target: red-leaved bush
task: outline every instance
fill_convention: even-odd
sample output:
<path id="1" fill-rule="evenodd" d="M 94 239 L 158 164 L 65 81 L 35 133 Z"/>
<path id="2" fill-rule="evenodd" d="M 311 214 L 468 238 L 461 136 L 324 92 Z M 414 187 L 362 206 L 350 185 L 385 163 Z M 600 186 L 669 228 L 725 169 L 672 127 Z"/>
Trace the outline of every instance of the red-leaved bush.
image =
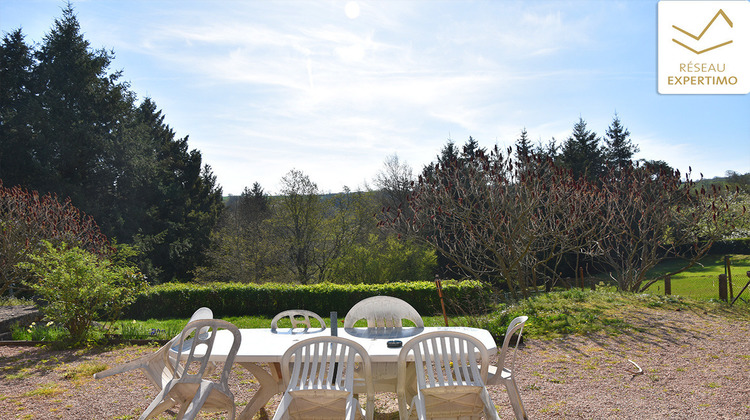
<path id="1" fill-rule="evenodd" d="M 100 230 L 93 218 L 80 211 L 67 199 L 61 202 L 56 195 L 48 194 L 41 196 L 35 191 L 31 191 L 18 187 L 5 188 L 0 179 L 0 296 L 4 295 L 11 286 L 20 287 L 23 280 L 30 276 L 26 271 L 18 267 L 18 263 L 27 261 L 27 256 L 40 248 L 43 239 L 55 244 L 65 243 L 85 249 L 99 255 L 110 255 L 113 251 L 107 238 Z"/>

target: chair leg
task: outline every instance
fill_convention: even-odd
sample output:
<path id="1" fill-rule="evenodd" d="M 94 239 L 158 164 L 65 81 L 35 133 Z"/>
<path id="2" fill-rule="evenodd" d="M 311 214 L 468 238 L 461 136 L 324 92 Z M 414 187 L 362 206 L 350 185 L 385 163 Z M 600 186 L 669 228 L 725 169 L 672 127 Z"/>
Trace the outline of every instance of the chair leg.
<path id="1" fill-rule="evenodd" d="M 528 420 L 528 417 L 523 406 L 523 405 L 518 387 L 513 377 L 509 378 L 511 379 L 505 381 L 505 386 L 509 396 L 510 402 L 514 412 L 516 420 Z"/>
<path id="2" fill-rule="evenodd" d="M 187 400 L 180 405 L 180 408 L 175 418 L 181 420 L 185 419 L 185 413 L 186 413 L 189 406 Z M 195 416 L 191 417 L 194 418 L 194 417 Z"/>

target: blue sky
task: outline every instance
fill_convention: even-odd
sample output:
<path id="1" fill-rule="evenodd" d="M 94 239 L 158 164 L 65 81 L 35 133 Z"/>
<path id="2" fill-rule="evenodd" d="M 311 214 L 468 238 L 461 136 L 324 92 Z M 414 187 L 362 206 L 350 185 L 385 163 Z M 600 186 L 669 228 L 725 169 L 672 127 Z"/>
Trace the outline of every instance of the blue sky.
<path id="1" fill-rule="evenodd" d="M 449 138 L 461 145 L 472 135 L 484 147 L 513 145 L 524 126 L 533 142 L 567 139 L 580 116 L 601 137 L 616 112 L 641 150 L 637 158 L 660 159 L 685 172 L 689 166 L 708 177 L 723 176 L 727 170 L 750 173 L 750 95 L 658 95 L 657 90 L 657 1 L 314 1 L 276 1 L 99 0 L 72 2 L 82 29 L 92 47 L 114 50 L 116 57 L 111 70 L 120 70 L 140 99 L 151 96 L 179 137 L 190 135 L 190 147 L 200 150 L 227 194 L 237 194 L 257 181 L 269 193 L 279 192 L 281 178 L 292 169 L 301 170 L 326 193 L 366 187 L 394 152 L 418 173 L 424 165 L 432 161 Z M 21 27 L 29 43 L 41 42 L 66 3 L 58 0 L 0 0 L 0 30 L 4 33 Z"/>

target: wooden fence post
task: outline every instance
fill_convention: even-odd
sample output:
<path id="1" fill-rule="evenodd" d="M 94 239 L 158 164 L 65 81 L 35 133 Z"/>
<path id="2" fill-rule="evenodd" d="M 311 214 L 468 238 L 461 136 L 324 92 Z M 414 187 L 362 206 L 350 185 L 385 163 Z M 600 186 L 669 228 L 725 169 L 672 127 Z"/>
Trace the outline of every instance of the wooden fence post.
<path id="1" fill-rule="evenodd" d="M 720 274 L 719 277 L 719 299 L 726 302 L 727 300 L 727 276 L 724 274 Z"/>
<path id="2" fill-rule="evenodd" d="M 728 285 L 729 293 L 729 298 L 732 302 L 734 300 L 732 279 L 731 268 L 731 263 L 730 256 L 728 255 L 726 256 L 725 257 L 725 269 L 727 276 Z"/>
<path id="3" fill-rule="evenodd" d="M 665 294 L 667 296 L 671 295 L 671 276 L 666 276 L 664 280 Z"/>
<path id="4" fill-rule="evenodd" d="M 579 285 L 581 289 L 581 290 L 585 290 L 584 283 L 584 274 L 583 267 L 579 267 L 580 277 L 580 281 Z"/>
<path id="5" fill-rule="evenodd" d="M 443 297 L 441 281 L 438 275 L 436 275 L 435 278 L 435 282 L 439 297 L 442 309 L 445 325 L 447 328 L 449 325 L 446 310 Z"/>

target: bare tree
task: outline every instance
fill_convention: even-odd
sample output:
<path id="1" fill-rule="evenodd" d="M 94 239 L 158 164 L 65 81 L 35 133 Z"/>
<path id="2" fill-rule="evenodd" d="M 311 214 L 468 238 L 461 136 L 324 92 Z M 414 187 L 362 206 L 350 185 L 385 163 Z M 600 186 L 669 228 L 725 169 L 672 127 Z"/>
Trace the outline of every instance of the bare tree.
<path id="1" fill-rule="evenodd" d="M 608 198 L 599 215 L 605 232 L 596 242 L 601 251 L 599 259 L 622 290 L 637 292 L 647 289 L 650 285 L 668 275 L 673 275 L 690 267 L 708 251 L 714 242 L 729 233 L 734 227 L 729 205 L 736 195 L 717 187 L 696 189 L 688 174 L 685 181 L 681 180 L 679 172 L 651 166 L 622 168 L 618 166 L 612 170 L 602 187 Z M 681 258 L 686 262 L 681 269 L 655 279 L 647 279 L 648 271 L 667 258 Z"/>
<path id="2" fill-rule="evenodd" d="M 385 208 L 391 207 L 395 209 L 401 206 L 402 210 L 407 203 L 407 199 L 412 190 L 415 179 L 413 175 L 412 169 L 407 163 L 400 160 L 397 153 L 387 157 L 383 164 L 383 168 L 379 171 L 374 180 L 375 186 L 380 190 L 382 205 Z"/>
<path id="3" fill-rule="evenodd" d="M 412 216 L 399 209 L 384 212 L 381 226 L 402 231 L 406 228 L 416 233 L 421 240 L 431 244 L 469 275 L 496 285 L 504 284 L 515 299 L 519 294 L 527 297 L 534 283 L 532 274 L 557 257 L 573 250 L 589 250 L 597 225 L 592 222 L 592 216 L 603 203 L 602 195 L 596 187 L 582 180 L 576 181 L 569 171 L 555 167 L 551 160 L 538 158 L 533 166 L 536 170 L 520 174 L 511 158 L 512 148 L 504 155 L 495 147 L 488 155 L 481 151 L 474 156 L 463 160 L 434 165 L 432 176 L 420 178 L 408 200 Z"/>

